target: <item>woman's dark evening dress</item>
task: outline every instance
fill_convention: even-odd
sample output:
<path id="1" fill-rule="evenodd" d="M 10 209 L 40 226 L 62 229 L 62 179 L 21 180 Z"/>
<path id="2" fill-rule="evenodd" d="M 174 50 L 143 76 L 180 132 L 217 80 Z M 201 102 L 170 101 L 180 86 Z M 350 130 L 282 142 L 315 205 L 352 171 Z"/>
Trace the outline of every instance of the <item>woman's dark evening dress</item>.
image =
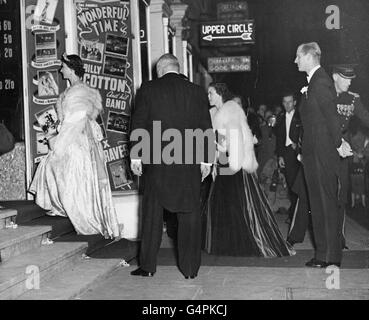
<path id="1" fill-rule="evenodd" d="M 232 256 L 251 256 L 272 257 L 289 256 L 295 253 L 286 243 L 279 229 L 268 201 L 258 181 L 257 173 L 248 173 L 242 169 L 236 173 L 231 175 L 217 175 L 214 182 L 212 183 L 207 201 L 203 208 L 203 213 L 206 217 L 205 240 L 204 246 L 206 251 L 210 254 Z M 224 158 L 227 154 L 221 153 L 219 158 L 223 157 L 223 161 L 218 161 L 217 165 L 219 170 L 220 163 L 225 163 Z"/>

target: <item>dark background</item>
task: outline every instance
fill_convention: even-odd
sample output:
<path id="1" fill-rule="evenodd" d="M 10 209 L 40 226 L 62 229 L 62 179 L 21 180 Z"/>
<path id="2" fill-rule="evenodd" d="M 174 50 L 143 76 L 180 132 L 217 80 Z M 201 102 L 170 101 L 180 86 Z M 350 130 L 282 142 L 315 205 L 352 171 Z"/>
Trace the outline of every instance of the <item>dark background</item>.
<path id="1" fill-rule="evenodd" d="M 200 47 L 199 35 L 201 22 L 217 21 L 217 4 L 227 0 L 181 0 L 189 6 L 184 22 L 188 28 L 185 34 L 192 46 L 194 53 L 194 66 L 196 66 L 199 58 L 207 68 L 207 57 L 247 55 L 252 55 L 252 72 L 217 74 L 212 74 L 214 80 L 226 82 L 234 92 L 250 98 L 253 106 L 263 102 L 270 104 L 280 103 L 280 93 L 286 89 L 291 89 L 298 93 L 306 83 L 305 74 L 298 72 L 294 62 L 297 46 L 304 42 L 317 41 L 322 49 L 322 65 L 330 73 L 332 64 L 339 63 L 356 63 L 357 78 L 352 83 L 351 90 L 360 94 L 365 106 L 369 105 L 369 18 L 369 0 L 248 0 L 249 18 L 255 20 L 256 32 L 256 44 L 231 47 Z M 8 1 L 6 5 L 0 5 L 0 21 L 7 20 L 12 20 L 13 52 L 13 59 L 4 59 L 3 52 L 5 45 L 2 40 L 4 32 L 0 31 L 0 70 L 2 78 L 9 77 L 17 79 L 15 89 L 10 91 L 0 90 L 0 121 L 4 121 L 19 141 L 24 137 L 23 127 L 22 84 L 19 1 Z M 325 12 L 328 5 L 337 5 L 340 10 L 341 26 L 340 30 L 330 30 L 326 29 L 325 23 L 328 16 Z"/>
<path id="2" fill-rule="evenodd" d="M 252 71 L 248 73 L 211 74 L 215 80 L 226 82 L 235 93 L 251 98 L 253 105 L 263 102 L 270 104 L 280 103 L 280 93 L 286 89 L 291 89 L 297 92 L 306 84 L 306 74 L 298 72 L 294 61 L 297 47 L 300 43 L 315 41 L 320 45 L 322 52 L 322 66 L 330 73 L 332 64 L 341 63 L 355 63 L 358 77 L 352 83 L 351 90 L 359 93 L 367 106 L 369 101 L 369 38 L 367 34 L 369 27 L 369 1 L 363 0 L 248 0 L 249 18 L 255 20 L 256 32 L 256 41 L 254 45 L 248 45 L 225 48 L 215 48 L 199 46 L 199 35 L 200 31 L 199 26 L 202 21 L 210 21 L 217 20 L 217 2 L 228 2 L 223 0 L 183 0 L 190 6 L 187 16 L 187 22 L 191 29 L 188 33 L 189 40 L 195 51 L 199 51 L 203 65 L 207 66 L 207 57 L 212 56 L 252 55 Z M 327 30 L 325 23 L 327 18 L 326 9 L 330 5 L 335 5 L 339 7 L 341 28 L 337 30 Z"/>
<path id="3" fill-rule="evenodd" d="M 0 3 L 0 80 L 2 83 L 2 88 L 0 90 L 0 122 L 3 122 L 12 133 L 18 141 L 23 140 L 24 131 L 23 112 L 22 61 L 21 39 L 20 26 L 20 1 L 13 0 Z M 14 87 L 6 89 L 5 86 L 6 79 L 14 81 Z"/>

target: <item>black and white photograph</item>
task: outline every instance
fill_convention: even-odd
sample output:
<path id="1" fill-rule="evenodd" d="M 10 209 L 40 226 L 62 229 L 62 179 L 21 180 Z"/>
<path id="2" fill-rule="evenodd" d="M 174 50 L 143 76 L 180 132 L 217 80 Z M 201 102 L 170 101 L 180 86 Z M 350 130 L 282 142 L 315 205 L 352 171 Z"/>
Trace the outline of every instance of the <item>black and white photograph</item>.
<path id="1" fill-rule="evenodd" d="M 115 35 L 111 34 L 107 34 L 105 44 L 106 42 L 106 48 L 105 50 L 107 54 L 115 54 L 120 55 L 127 56 L 128 52 L 129 40 L 128 38 Z"/>
<path id="2" fill-rule="evenodd" d="M 98 62 L 98 63 L 102 62 L 103 55 L 104 49 L 104 44 L 97 41 L 82 40 L 80 48 L 80 55 L 82 59 L 87 61 L 94 62 Z"/>
<path id="3" fill-rule="evenodd" d="M 107 130 L 110 131 L 118 132 L 124 134 L 128 134 L 129 130 L 130 121 L 130 117 L 124 114 L 109 111 L 108 115 L 107 124 Z"/>
<path id="4" fill-rule="evenodd" d="M 57 129 L 59 122 L 57 114 L 54 105 L 50 105 L 35 114 L 36 119 L 41 129 L 45 135 L 47 139 L 58 134 Z"/>
<path id="5" fill-rule="evenodd" d="M 37 3 L 34 14 L 34 19 L 39 23 L 41 23 L 52 24 L 54 19 L 55 11 L 58 4 L 58 0 L 37 0 Z"/>
<path id="6" fill-rule="evenodd" d="M 297 318 L 304 314 L 314 317 L 323 316 L 320 311 L 307 307 L 292 314 L 290 306 L 259 308 L 259 301 L 314 300 L 324 301 L 369 300 L 369 0 L 0 0 L 0 143 L 0 300 L 108 300 L 118 300 L 118 316 L 133 319 L 246 319 L 255 317 L 246 304 L 251 304 L 255 314 L 270 310 L 272 319 L 278 315 Z M 331 318 L 344 307 L 329 306 L 326 310 Z M 107 318 L 112 308 L 99 308 L 96 302 L 91 310 L 101 309 Z M 360 317 L 360 311 L 356 306 L 347 313 Z M 364 303 L 363 316 L 368 313 L 368 303 Z M 78 317 L 67 307 L 69 318 Z M 19 309 L 4 307 L 15 315 Z"/>
<path id="7" fill-rule="evenodd" d="M 128 66 L 128 63 L 126 58 L 122 58 L 108 55 L 105 55 L 104 58 L 103 74 L 111 76 L 117 76 L 115 77 L 125 78 Z"/>
<path id="8" fill-rule="evenodd" d="M 108 165 L 115 188 L 119 188 L 124 186 L 132 182 L 132 180 L 130 176 L 130 170 L 128 165 L 128 161 L 125 159 L 121 159 L 119 160 L 108 164 Z"/>
<path id="9" fill-rule="evenodd" d="M 48 48 L 53 47 L 51 48 L 56 48 L 56 36 L 55 32 L 37 32 L 39 33 L 35 33 L 35 47 L 38 48 Z"/>
<path id="10" fill-rule="evenodd" d="M 37 155 L 40 155 L 47 154 L 49 151 L 47 140 L 44 132 L 36 132 L 36 141 L 37 145 L 36 149 L 37 151 Z"/>
<path id="11" fill-rule="evenodd" d="M 38 97 L 58 96 L 59 94 L 58 77 L 58 70 L 47 70 L 43 71 L 38 71 Z"/>
<path id="12" fill-rule="evenodd" d="M 46 32 L 44 33 L 35 33 L 35 38 L 36 62 L 43 62 L 49 60 L 58 58 L 57 57 L 57 53 L 56 36 L 55 32 Z"/>
<path id="13" fill-rule="evenodd" d="M 36 49 L 36 62 L 44 62 L 50 60 L 56 59 L 57 57 L 57 53 L 56 49 L 52 48 L 44 48 L 40 49 Z"/>

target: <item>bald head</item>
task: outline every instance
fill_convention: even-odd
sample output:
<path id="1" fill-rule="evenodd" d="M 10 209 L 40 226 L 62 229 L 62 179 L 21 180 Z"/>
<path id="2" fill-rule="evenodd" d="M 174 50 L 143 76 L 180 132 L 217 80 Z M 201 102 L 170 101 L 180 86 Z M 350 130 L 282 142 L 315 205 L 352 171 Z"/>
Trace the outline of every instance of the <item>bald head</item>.
<path id="1" fill-rule="evenodd" d="M 174 72 L 179 73 L 180 69 L 180 66 L 177 58 L 173 55 L 168 53 L 161 56 L 158 61 L 156 66 L 157 72 L 159 78 L 169 72 Z"/>

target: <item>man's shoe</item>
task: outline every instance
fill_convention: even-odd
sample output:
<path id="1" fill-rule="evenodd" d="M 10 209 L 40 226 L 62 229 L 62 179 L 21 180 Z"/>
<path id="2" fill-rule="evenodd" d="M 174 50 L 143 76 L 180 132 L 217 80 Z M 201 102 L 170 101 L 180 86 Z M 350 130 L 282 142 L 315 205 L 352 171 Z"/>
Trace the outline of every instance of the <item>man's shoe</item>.
<path id="1" fill-rule="evenodd" d="M 327 262 L 326 266 L 328 267 L 329 266 L 335 266 L 339 268 L 341 267 L 341 263 L 339 262 Z"/>
<path id="2" fill-rule="evenodd" d="M 190 276 L 185 276 L 185 279 L 193 279 L 197 277 L 197 275 L 194 275 Z"/>
<path id="3" fill-rule="evenodd" d="M 327 265 L 327 263 L 323 261 L 313 258 L 312 259 L 308 261 L 305 265 L 305 266 L 315 268 L 325 268 Z"/>
<path id="4" fill-rule="evenodd" d="M 155 273 L 153 272 L 148 272 L 140 268 L 139 268 L 135 270 L 130 273 L 131 275 L 135 276 L 152 277 L 153 277 Z"/>

